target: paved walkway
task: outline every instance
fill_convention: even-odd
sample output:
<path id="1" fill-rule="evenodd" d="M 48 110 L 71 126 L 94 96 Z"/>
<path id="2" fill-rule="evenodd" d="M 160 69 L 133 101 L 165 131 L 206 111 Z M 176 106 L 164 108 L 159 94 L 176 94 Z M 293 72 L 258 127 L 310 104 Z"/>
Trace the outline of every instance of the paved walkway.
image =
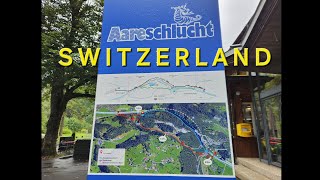
<path id="1" fill-rule="evenodd" d="M 237 159 L 238 165 L 235 166 L 236 175 L 242 180 L 281 180 L 281 168 L 261 162 L 258 158 L 248 158 L 238 157 Z"/>
<path id="2" fill-rule="evenodd" d="M 87 171 L 88 165 L 88 161 L 78 161 L 74 160 L 71 156 L 71 158 L 63 159 L 55 158 L 57 159 L 46 160 L 42 160 L 42 180 L 86 180 Z"/>

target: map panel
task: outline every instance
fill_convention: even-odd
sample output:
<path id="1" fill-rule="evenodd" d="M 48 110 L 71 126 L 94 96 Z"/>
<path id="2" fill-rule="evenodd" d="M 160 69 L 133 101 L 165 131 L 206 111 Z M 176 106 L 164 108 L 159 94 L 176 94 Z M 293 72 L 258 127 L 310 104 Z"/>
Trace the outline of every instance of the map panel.
<path id="1" fill-rule="evenodd" d="M 228 129 L 227 112 L 225 103 L 157 103 L 155 104 L 96 104 L 95 125 L 93 135 L 93 140 L 90 169 L 90 173 L 125 174 L 193 175 L 222 176 L 233 176 L 232 151 L 230 147 L 230 137 Z M 125 153 L 124 164 L 118 165 L 98 165 L 102 155 L 105 151 L 114 152 L 118 149 L 125 149 Z M 114 161 L 120 158 L 118 154 Z"/>

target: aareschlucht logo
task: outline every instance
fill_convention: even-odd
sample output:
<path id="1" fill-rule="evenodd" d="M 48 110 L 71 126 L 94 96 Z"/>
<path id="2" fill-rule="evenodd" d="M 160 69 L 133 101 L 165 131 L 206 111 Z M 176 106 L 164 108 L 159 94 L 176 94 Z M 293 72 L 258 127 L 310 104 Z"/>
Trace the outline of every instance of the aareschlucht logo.
<path id="1" fill-rule="evenodd" d="M 171 40 L 176 39 L 199 38 L 208 38 L 214 36 L 214 26 L 211 20 L 205 24 L 201 24 L 200 20 L 202 20 L 202 15 L 195 15 L 191 10 L 187 8 L 187 4 L 170 8 L 174 10 L 173 18 L 175 23 L 169 24 L 161 24 L 157 27 L 151 27 L 146 25 L 147 28 L 137 28 L 121 29 L 120 26 L 115 26 L 111 27 L 107 41 L 108 42 L 112 42 L 116 41 L 117 42 L 133 41 L 140 40 L 138 41 L 151 40 Z"/>
<path id="2" fill-rule="evenodd" d="M 201 15 L 197 15 L 194 17 L 191 15 L 195 14 L 187 8 L 187 4 L 184 5 L 175 7 L 172 7 L 170 8 L 175 10 L 174 15 L 174 21 L 179 25 L 188 25 L 193 22 L 201 20 L 202 16 Z"/>

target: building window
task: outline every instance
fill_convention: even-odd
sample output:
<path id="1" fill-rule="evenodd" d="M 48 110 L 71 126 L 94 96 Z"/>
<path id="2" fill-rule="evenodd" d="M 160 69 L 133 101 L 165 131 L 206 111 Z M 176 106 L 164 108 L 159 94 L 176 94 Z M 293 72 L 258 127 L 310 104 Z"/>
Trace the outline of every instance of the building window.
<path id="1" fill-rule="evenodd" d="M 254 119 L 253 114 L 252 103 L 250 102 L 243 102 L 242 105 L 242 109 L 244 121 L 246 123 L 252 123 L 253 117 Z"/>

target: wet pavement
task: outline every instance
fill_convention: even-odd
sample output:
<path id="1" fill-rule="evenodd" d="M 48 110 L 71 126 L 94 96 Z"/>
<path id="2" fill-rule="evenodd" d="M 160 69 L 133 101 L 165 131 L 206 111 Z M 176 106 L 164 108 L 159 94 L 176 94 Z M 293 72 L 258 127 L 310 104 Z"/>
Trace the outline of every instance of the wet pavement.
<path id="1" fill-rule="evenodd" d="M 61 159 L 59 158 L 47 160 L 42 160 L 42 180 L 86 180 L 87 173 L 88 167 L 88 161 L 80 160 L 75 160 L 71 157 L 72 158 Z"/>

